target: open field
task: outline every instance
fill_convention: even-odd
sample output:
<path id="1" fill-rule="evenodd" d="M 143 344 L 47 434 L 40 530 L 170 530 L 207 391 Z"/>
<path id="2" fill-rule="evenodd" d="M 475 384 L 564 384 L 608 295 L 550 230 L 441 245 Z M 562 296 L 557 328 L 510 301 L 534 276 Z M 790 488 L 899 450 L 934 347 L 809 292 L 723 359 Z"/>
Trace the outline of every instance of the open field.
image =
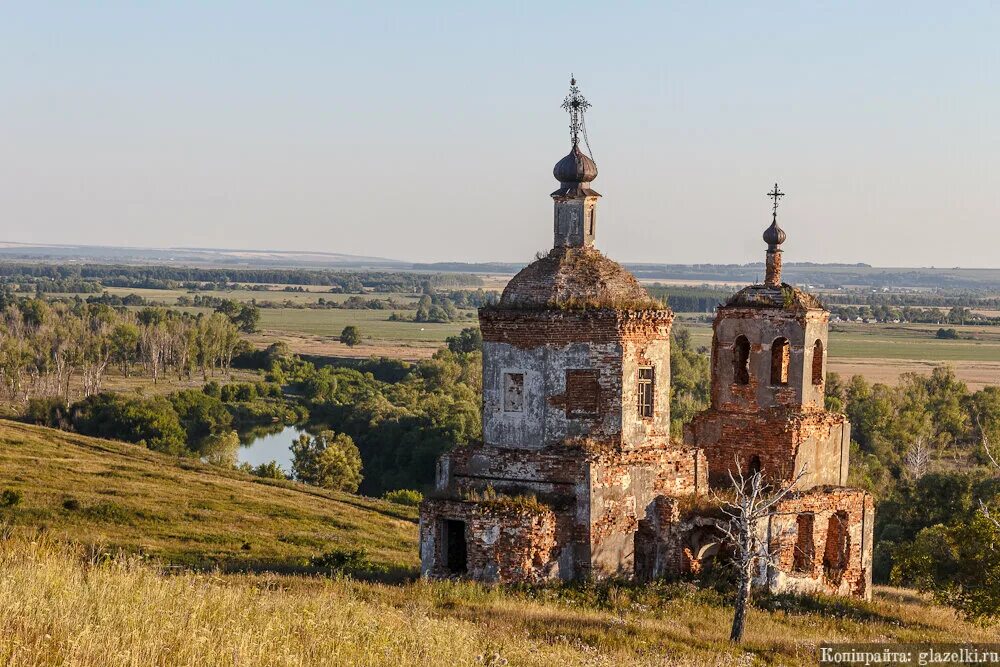
<path id="1" fill-rule="evenodd" d="M 217 566 L 229 568 L 274 568 L 285 570 L 300 568 L 309 558 L 332 549 L 366 549 L 375 563 L 411 574 L 417 563 L 415 509 L 357 496 L 327 491 L 297 483 L 266 480 L 185 459 L 168 457 L 137 446 L 0 420 L 0 488 L 22 492 L 23 500 L 15 507 L 0 508 L 0 523 L 24 530 L 44 526 L 51 537 L 83 540 L 102 547 L 144 554 L 166 563 Z"/>
<path id="2" fill-rule="evenodd" d="M 7 665 L 371 665 L 813 665 L 820 642 L 991 641 L 998 628 L 974 626 L 910 591 L 877 587 L 873 604 L 822 597 L 761 597 L 750 611 L 744 645 L 734 646 L 727 640 L 732 608 L 725 596 L 687 584 L 633 586 L 622 583 L 518 589 L 463 583 L 398 580 L 390 585 L 335 577 L 299 565 L 308 557 L 332 548 L 366 548 L 375 563 L 411 574 L 417 561 L 415 510 L 378 501 L 284 482 L 269 482 L 185 460 L 164 457 L 139 447 L 0 421 L 0 488 L 20 491 L 23 500 L 0 510 L 0 663 Z M 215 570 L 164 568 L 163 563 L 221 567 Z"/>

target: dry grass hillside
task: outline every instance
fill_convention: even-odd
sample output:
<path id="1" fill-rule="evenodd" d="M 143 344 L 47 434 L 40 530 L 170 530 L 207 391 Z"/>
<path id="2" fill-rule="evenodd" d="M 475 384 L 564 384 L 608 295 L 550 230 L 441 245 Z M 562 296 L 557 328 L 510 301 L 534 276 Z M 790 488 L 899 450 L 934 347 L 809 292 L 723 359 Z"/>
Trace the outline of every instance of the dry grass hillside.
<path id="1" fill-rule="evenodd" d="M 364 548 L 377 566 L 409 574 L 417 561 L 414 511 L 355 496 L 325 493 L 290 483 L 268 483 L 194 463 L 159 456 L 140 448 L 0 421 L 0 490 L 18 491 L 21 500 L 0 509 L 0 664 L 9 665 L 494 665 L 813 665 L 819 643 L 829 641 L 987 641 L 996 637 L 997 628 L 976 627 L 907 590 L 879 589 L 873 604 L 819 597 L 764 597 L 750 613 L 745 644 L 735 648 L 727 639 L 732 610 L 724 595 L 685 584 L 555 586 L 537 589 L 491 588 L 467 583 L 369 582 L 321 573 L 301 566 L 310 556 L 334 549 Z M 163 567 L 172 564 L 215 565 L 216 569 Z"/>

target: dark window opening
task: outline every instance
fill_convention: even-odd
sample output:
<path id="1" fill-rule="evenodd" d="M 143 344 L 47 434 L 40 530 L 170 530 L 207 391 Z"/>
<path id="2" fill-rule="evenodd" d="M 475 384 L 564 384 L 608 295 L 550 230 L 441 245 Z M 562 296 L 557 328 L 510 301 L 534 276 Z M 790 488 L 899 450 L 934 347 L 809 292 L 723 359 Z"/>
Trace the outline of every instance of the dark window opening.
<path id="1" fill-rule="evenodd" d="M 751 476 L 759 474 L 762 472 L 762 467 L 761 460 L 759 455 L 753 455 L 750 460 L 748 467 L 748 471 Z"/>
<path id="2" fill-rule="evenodd" d="M 850 540 L 848 530 L 848 517 L 846 512 L 839 511 L 829 518 L 823 561 L 824 575 L 828 582 L 835 586 L 839 586 L 849 560 Z"/>
<path id="3" fill-rule="evenodd" d="M 523 395 L 524 375 L 521 373 L 504 373 L 504 389 L 503 408 L 505 412 L 523 412 Z"/>
<path id="4" fill-rule="evenodd" d="M 788 385 L 788 381 L 790 358 L 790 347 L 789 342 L 785 337 L 780 337 L 773 342 L 771 348 L 771 385 L 778 386 Z"/>
<path id="5" fill-rule="evenodd" d="M 599 381 L 599 372 L 595 370 L 566 370 L 566 414 L 567 418 L 593 417 L 598 415 L 601 391 Z"/>
<path id="6" fill-rule="evenodd" d="M 750 343 L 746 336 L 739 335 L 734 344 L 733 360 L 734 368 L 734 380 L 736 384 L 743 385 L 749 384 L 749 368 Z"/>
<path id="7" fill-rule="evenodd" d="M 595 233 L 596 208 L 591 208 L 589 214 L 589 234 L 592 238 Z"/>
<path id="8" fill-rule="evenodd" d="M 815 548 L 814 543 L 814 515 L 810 513 L 805 513 L 797 515 L 797 537 L 794 549 L 793 571 L 811 573 L 813 569 Z"/>
<path id="9" fill-rule="evenodd" d="M 445 567 L 448 572 L 454 574 L 463 574 L 467 572 L 467 546 L 465 532 L 465 522 L 458 520 L 444 520 L 444 537 Z"/>
<path id="10" fill-rule="evenodd" d="M 817 386 L 822 384 L 824 379 L 823 367 L 824 363 L 823 355 L 824 349 L 822 341 L 817 339 L 814 344 L 812 364 L 812 384 Z"/>
<path id="11" fill-rule="evenodd" d="M 654 371 L 652 367 L 643 367 L 638 369 L 637 391 L 638 395 L 638 413 L 640 417 L 647 418 L 653 416 L 654 384 Z"/>

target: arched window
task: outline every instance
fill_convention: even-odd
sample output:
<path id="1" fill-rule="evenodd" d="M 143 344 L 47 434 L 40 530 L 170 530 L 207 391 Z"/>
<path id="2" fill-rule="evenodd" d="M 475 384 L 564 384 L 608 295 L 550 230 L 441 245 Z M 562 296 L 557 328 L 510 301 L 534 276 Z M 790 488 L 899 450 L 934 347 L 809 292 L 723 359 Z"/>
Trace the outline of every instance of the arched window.
<path id="1" fill-rule="evenodd" d="M 749 365 L 750 343 L 746 336 L 740 334 L 735 341 L 733 351 L 734 381 L 736 384 L 743 385 L 749 384 Z"/>
<path id="2" fill-rule="evenodd" d="M 748 470 L 749 475 L 753 476 L 762 472 L 762 467 L 761 460 L 759 455 L 753 455 L 749 461 Z"/>
<path id="3" fill-rule="evenodd" d="M 823 369 L 824 362 L 823 358 L 824 350 L 823 344 L 821 340 L 817 339 L 814 344 L 812 364 L 812 385 L 822 385 L 824 376 Z"/>
<path id="4" fill-rule="evenodd" d="M 803 513 L 796 516 L 797 534 L 793 557 L 793 570 L 799 572 L 812 573 L 814 565 L 814 515 L 810 513 Z"/>
<path id="5" fill-rule="evenodd" d="M 771 348 L 771 379 L 770 384 L 776 386 L 787 385 L 788 381 L 790 358 L 790 348 L 789 341 L 783 337 L 779 337 L 773 341 Z"/>

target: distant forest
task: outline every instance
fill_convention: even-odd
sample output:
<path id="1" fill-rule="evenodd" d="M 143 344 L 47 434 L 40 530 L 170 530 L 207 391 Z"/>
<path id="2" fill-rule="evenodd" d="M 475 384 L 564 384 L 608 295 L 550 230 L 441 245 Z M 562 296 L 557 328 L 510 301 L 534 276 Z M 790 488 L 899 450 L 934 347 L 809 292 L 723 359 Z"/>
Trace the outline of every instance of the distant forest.
<path id="1" fill-rule="evenodd" d="M 484 283 L 478 276 L 463 274 L 421 273 L 384 271 L 350 271 L 327 269 L 225 268 L 190 267 L 83 264 L 76 265 L 31 263 L 0 263 L 0 279 L 6 283 L 32 283 L 48 280 L 83 286 L 82 292 L 95 291 L 91 286 L 159 289 L 186 288 L 189 284 L 212 283 L 221 284 L 252 283 L 328 286 L 346 293 L 379 292 L 420 292 L 426 287 L 478 287 Z"/>

